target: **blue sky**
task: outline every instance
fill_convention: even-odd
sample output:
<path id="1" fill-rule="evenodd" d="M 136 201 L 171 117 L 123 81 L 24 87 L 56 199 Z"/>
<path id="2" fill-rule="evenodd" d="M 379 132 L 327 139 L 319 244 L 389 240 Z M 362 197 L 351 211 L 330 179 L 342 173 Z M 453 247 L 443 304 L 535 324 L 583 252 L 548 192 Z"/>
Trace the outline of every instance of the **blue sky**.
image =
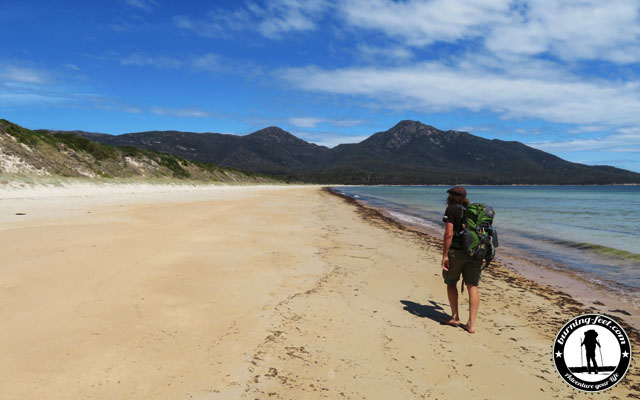
<path id="1" fill-rule="evenodd" d="M 623 0 L 521 1 L 493 0 L 327 0 L 209 1 L 127 0 L 93 1 L 25 1 L 3 2 L 0 14 L 0 116 L 29 128 L 74 129 L 115 134 L 148 130 L 174 130 L 245 134 L 274 124 L 308 141 L 329 146 L 359 141 L 376 132 L 387 130 L 402 119 L 415 119 L 444 130 L 463 130 L 489 139 L 516 140 L 576 162 L 611 165 L 640 172 L 640 2 Z"/>

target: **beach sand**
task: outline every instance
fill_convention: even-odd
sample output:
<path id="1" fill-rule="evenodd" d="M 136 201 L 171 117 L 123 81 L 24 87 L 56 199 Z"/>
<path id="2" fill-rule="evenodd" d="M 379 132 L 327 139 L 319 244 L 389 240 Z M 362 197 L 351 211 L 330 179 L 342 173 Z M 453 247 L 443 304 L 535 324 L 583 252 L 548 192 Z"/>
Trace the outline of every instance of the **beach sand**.
<path id="1" fill-rule="evenodd" d="M 440 241 L 390 222 L 376 212 L 315 187 L 202 187 L 191 190 L 114 190 L 37 192 L 0 191 L 0 241 L 3 251 L 0 276 L 0 399 L 313 399 L 317 398 L 342 399 L 505 399 L 592 398 L 568 387 L 558 375 L 550 357 L 557 330 L 569 319 L 589 310 L 563 293 L 532 282 L 497 264 L 486 272 L 480 287 L 481 302 L 476 335 L 437 322 L 450 312 L 440 266 Z M 640 372 L 634 359 L 625 380 L 607 393 L 607 398 L 640 398 Z M 467 292 L 460 296 L 463 321 L 467 314 Z M 635 350 L 639 343 L 637 334 L 628 330 Z"/>

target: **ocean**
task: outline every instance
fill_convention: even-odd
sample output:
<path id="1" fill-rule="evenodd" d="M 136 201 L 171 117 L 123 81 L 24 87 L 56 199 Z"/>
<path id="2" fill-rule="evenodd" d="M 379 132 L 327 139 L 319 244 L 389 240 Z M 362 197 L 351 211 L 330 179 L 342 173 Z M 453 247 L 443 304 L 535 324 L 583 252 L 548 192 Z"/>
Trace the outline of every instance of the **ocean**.
<path id="1" fill-rule="evenodd" d="M 498 232 L 500 245 L 497 252 L 504 257 L 512 256 L 533 260 L 535 265 L 540 265 L 578 277 L 608 291 L 615 291 L 616 295 L 636 308 L 640 307 L 640 186 L 466 186 L 470 202 L 480 202 L 492 206 L 496 212 L 494 224 Z M 399 222 L 418 227 L 441 238 L 444 226 L 442 222 L 448 186 L 352 186 L 333 188 L 338 192 L 384 211 Z"/>

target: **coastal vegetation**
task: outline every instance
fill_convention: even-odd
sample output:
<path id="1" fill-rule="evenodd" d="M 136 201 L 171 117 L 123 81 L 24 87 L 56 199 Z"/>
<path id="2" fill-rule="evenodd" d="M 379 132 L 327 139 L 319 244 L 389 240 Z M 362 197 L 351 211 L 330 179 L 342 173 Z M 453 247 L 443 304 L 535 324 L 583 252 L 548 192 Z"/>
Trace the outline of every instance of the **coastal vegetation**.
<path id="1" fill-rule="evenodd" d="M 133 178 L 213 182 L 255 182 L 276 183 L 282 180 L 254 172 L 245 172 L 229 167 L 221 167 L 204 162 L 186 160 L 175 155 L 153 150 L 142 149 L 132 146 L 114 146 L 94 141 L 73 132 L 54 132 L 42 130 L 30 130 L 0 118 L 0 173 L 7 175 L 55 176 L 74 178 Z"/>

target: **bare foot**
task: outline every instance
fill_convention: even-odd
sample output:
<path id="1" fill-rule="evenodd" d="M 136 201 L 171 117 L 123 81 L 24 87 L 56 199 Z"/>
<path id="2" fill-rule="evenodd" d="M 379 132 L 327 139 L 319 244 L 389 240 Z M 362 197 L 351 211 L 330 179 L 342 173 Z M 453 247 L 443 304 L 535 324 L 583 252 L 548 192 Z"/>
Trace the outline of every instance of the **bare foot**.
<path id="1" fill-rule="evenodd" d="M 442 324 L 453 326 L 457 326 L 456 327 L 460 325 L 460 321 L 452 318 L 453 319 L 444 319 L 439 322 Z"/>
<path id="2" fill-rule="evenodd" d="M 471 334 L 475 333 L 475 329 L 467 324 L 460 324 L 461 327 L 469 333 Z"/>

